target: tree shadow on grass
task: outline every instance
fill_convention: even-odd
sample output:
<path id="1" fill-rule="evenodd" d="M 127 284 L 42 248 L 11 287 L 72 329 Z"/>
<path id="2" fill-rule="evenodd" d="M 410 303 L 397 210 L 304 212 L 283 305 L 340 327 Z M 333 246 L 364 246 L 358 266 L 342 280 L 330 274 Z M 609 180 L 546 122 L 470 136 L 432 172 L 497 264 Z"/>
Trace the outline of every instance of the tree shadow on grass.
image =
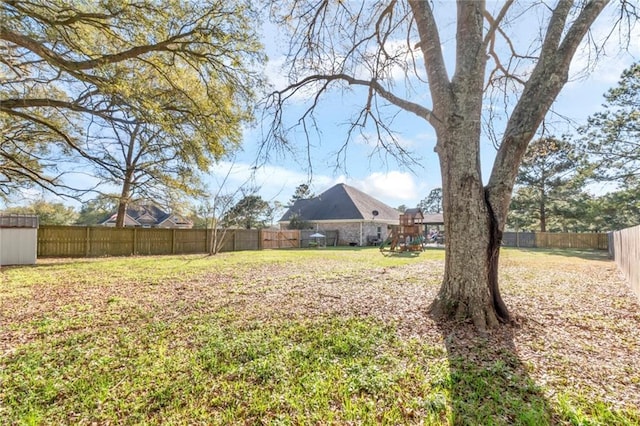
<path id="1" fill-rule="evenodd" d="M 501 326 L 487 336 L 479 336 L 471 324 L 463 324 L 435 319 L 445 342 L 449 366 L 450 382 L 450 398 L 452 414 L 451 423 L 455 425 L 544 425 L 555 424 L 558 419 L 543 392 L 529 376 L 526 365 L 519 359 L 514 343 L 512 326 Z"/>

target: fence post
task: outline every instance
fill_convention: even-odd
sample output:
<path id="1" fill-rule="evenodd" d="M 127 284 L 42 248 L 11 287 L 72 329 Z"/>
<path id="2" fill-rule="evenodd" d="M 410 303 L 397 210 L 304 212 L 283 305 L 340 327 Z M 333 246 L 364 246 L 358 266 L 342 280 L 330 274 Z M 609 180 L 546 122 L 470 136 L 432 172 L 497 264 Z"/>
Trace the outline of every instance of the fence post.
<path id="1" fill-rule="evenodd" d="M 89 257 L 90 249 L 90 228 L 91 227 L 87 226 L 86 231 L 85 251 L 85 257 Z"/>
<path id="2" fill-rule="evenodd" d="M 258 250 L 262 250 L 263 248 L 264 233 L 264 229 L 260 228 L 258 234 Z"/>
<path id="3" fill-rule="evenodd" d="M 176 228 L 172 229 L 171 249 L 171 254 L 175 254 L 176 242 Z"/>
<path id="4" fill-rule="evenodd" d="M 132 241 L 133 241 L 132 255 L 134 255 L 136 254 L 137 240 L 137 234 L 135 226 L 133 229 L 133 237 Z"/>
<path id="5" fill-rule="evenodd" d="M 234 230 L 233 233 L 233 242 L 232 251 L 236 252 L 237 240 L 237 234 L 238 234 L 237 230 Z"/>

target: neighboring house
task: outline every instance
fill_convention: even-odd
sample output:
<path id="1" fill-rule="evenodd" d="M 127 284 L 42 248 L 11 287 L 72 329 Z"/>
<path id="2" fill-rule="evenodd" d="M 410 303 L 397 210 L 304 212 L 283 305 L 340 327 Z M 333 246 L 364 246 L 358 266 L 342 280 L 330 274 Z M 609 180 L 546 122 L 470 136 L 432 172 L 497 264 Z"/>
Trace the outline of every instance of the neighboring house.
<path id="1" fill-rule="evenodd" d="M 125 218 L 124 227 L 131 227 L 154 228 L 172 228 L 189 229 L 193 227 L 193 223 L 189 220 L 173 214 L 165 212 L 153 204 L 133 204 L 127 207 Z M 99 225 L 114 227 L 116 223 L 117 213 L 115 213 L 104 221 Z"/>
<path id="2" fill-rule="evenodd" d="M 293 217 L 307 222 L 318 232 L 334 230 L 338 230 L 338 245 L 364 245 L 371 244 L 385 240 L 388 234 L 388 225 L 398 225 L 400 212 L 365 193 L 345 184 L 337 184 L 316 197 L 309 199 L 297 200 L 289 209 L 279 221 L 281 229 L 287 229 L 290 221 Z"/>

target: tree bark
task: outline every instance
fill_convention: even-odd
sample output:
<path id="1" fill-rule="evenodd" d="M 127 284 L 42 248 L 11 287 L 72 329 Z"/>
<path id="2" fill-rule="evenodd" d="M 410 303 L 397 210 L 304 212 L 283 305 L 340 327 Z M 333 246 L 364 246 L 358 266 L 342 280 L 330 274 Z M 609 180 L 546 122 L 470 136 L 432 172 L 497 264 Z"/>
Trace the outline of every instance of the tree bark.
<path id="1" fill-rule="evenodd" d="M 130 180 L 131 178 L 129 173 L 126 173 L 122 188 L 121 195 L 118 201 L 118 208 L 115 227 L 119 228 L 123 228 L 125 224 L 126 211 L 129 203 L 130 197 L 130 189 L 131 185 Z"/>
<path id="2" fill-rule="evenodd" d="M 430 308 L 433 315 L 461 320 L 470 318 L 480 332 L 496 326 L 501 322 L 510 322 L 510 315 L 506 306 L 501 297 L 498 282 L 498 271 L 499 253 L 503 227 L 498 221 L 482 184 L 480 168 L 475 150 L 479 149 L 479 122 L 463 121 L 447 128 L 439 137 L 439 141 L 443 141 L 443 150 L 439 152 L 441 164 L 443 187 L 444 222 L 446 234 L 444 279 L 438 295 Z"/>
<path id="3" fill-rule="evenodd" d="M 544 189 L 541 192 L 541 196 L 539 208 L 540 212 L 540 231 L 542 232 L 546 232 L 546 195 Z"/>
<path id="4" fill-rule="evenodd" d="M 497 271 L 503 223 L 499 222 L 483 185 L 480 163 L 480 150 L 482 99 L 486 60 L 483 43 L 483 2 L 458 2 L 458 14 L 456 71 L 447 87 L 447 96 L 434 97 L 434 116 L 442 118 L 433 123 L 437 134 L 437 148 L 442 176 L 444 222 L 446 234 L 446 249 L 444 278 L 438 296 L 431 306 L 432 314 L 460 320 L 471 319 L 478 330 L 482 332 L 510 319 L 508 311 L 500 296 Z"/>
<path id="5" fill-rule="evenodd" d="M 445 229 L 447 234 L 445 273 L 441 290 L 430 308 L 434 314 L 461 319 L 470 318 L 480 332 L 512 319 L 501 297 L 498 284 L 498 266 L 500 246 L 517 171 L 527 146 L 567 79 L 571 60 L 580 42 L 595 19 L 606 5 L 607 0 L 595 0 L 587 4 L 578 17 L 564 34 L 566 20 L 572 5 L 572 1 L 562 1 L 557 6 L 550 21 L 540 57 L 510 118 L 495 160 L 489 183 L 483 188 L 479 162 L 480 118 L 481 98 L 475 95 L 481 94 L 485 52 L 476 42 L 482 37 L 477 22 L 478 9 L 485 6 L 480 2 L 458 2 L 458 18 L 456 72 L 449 86 L 451 96 L 439 96 L 431 90 L 434 101 L 434 116 L 444 118 L 441 122 L 433 121 L 438 141 L 436 146 L 440 161 L 443 184 Z"/>
<path id="6" fill-rule="evenodd" d="M 125 222 L 126 210 L 130 201 L 132 188 L 134 184 L 134 176 L 136 169 L 136 164 L 140 154 L 135 155 L 135 149 L 139 132 L 141 127 L 140 123 L 136 123 L 135 127 L 129 136 L 125 158 L 125 166 L 121 194 L 119 199 L 118 210 L 116 221 L 116 227 L 120 228 L 125 226 Z"/>

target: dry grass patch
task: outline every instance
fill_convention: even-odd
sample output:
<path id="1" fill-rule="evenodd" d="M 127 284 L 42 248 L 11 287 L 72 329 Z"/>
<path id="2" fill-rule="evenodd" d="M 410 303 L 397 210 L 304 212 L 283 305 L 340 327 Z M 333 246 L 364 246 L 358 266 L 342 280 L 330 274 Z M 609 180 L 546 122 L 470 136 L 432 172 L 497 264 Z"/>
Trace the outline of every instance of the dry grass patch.
<path id="1" fill-rule="evenodd" d="M 426 311 L 442 279 L 443 251 L 431 250 L 415 258 L 396 256 L 384 257 L 375 249 L 345 250 L 328 249 L 229 253 L 213 257 L 187 256 L 84 260 L 44 260 L 35 267 L 3 268 L 0 272 L 0 422 L 29 424 L 66 423 L 236 423 L 539 424 L 636 424 L 640 422 L 640 306 L 608 260 L 597 252 L 558 252 L 503 250 L 500 278 L 506 303 L 517 316 L 517 326 L 502 327 L 484 339 L 473 334 L 468 325 L 437 322 Z"/>

